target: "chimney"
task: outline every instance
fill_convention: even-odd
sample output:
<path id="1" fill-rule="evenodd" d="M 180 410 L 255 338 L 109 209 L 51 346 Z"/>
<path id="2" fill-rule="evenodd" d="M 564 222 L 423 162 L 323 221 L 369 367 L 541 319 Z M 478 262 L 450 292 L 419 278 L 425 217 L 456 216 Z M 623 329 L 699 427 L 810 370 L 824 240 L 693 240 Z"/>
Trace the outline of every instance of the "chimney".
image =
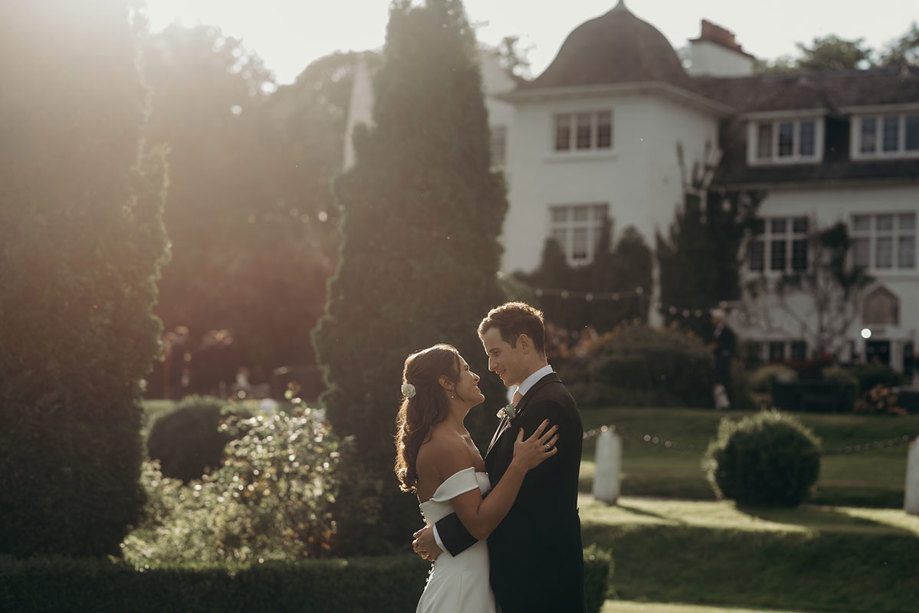
<path id="1" fill-rule="evenodd" d="M 736 42 L 734 33 L 725 28 L 703 18 L 701 22 L 701 32 L 698 38 L 690 40 L 690 64 L 689 71 L 690 75 L 725 77 L 748 76 L 753 73 L 754 56 L 744 52 L 741 46 Z"/>

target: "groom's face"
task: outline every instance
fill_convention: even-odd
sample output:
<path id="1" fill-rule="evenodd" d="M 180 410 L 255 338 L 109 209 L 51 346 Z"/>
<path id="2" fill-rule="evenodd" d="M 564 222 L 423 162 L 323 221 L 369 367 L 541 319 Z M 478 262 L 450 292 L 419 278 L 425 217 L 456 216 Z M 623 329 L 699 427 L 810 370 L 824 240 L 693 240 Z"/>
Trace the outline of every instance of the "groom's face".
<path id="1" fill-rule="evenodd" d="M 488 358 L 489 370 L 497 374 L 506 386 L 519 385 L 524 379 L 524 356 L 519 342 L 515 348 L 502 338 L 499 328 L 491 327 L 480 336 Z"/>

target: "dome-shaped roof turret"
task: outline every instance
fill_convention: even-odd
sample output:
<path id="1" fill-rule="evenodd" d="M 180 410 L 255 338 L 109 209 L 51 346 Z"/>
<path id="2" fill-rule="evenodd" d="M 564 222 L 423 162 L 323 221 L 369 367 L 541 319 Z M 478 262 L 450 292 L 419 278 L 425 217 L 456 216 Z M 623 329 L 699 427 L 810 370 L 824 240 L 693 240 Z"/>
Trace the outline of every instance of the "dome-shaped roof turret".
<path id="1" fill-rule="evenodd" d="M 662 33 L 650 24 L 634 16 L 625 6 L 624 1 L 620 0 L 619 4 L 607 13 L 580 25 L 568 36 L 552 63 L 539 77 L 523 86 L 523 88 L 549 88 L 636 82 L 660 81 L 687 88 L 690 80 L 674 50 Z"/>

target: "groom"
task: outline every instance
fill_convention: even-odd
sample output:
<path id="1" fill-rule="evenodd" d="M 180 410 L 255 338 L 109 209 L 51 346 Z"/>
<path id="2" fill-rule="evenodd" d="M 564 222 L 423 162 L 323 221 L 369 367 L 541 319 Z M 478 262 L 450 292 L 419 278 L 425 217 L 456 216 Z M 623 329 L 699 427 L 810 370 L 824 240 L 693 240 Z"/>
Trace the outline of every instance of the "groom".
<path id="1" fill-rule="evenodd" d="M 489 358 L 489 370 L 496 373 L 507 386 L 516 385 L 514 417 L 503 416 L 484 459 L 492 484 L 498 483 L 511 461 L 517 432 L 522 428 L 529 437 L 545 418 L 559 427 L 558 453 L 528 473 L 509 513 L 488 538 L 491 585 L 502 613 L 545 612 L 584 612 L 583 559 L 577 503 L 578 476 L 581 457 L 583 430 L 576 403 L 547 362 L 543 316 L 540 311 L 524 303 L 512 302 L 492 309 L 477 330 Z M 416 533 L 413 548 L 422 558 L 434 560 L 444 549 L 455 556 L 475 542 L 454 513 L 436 522 L 436 529 L 428 526 Z"/>

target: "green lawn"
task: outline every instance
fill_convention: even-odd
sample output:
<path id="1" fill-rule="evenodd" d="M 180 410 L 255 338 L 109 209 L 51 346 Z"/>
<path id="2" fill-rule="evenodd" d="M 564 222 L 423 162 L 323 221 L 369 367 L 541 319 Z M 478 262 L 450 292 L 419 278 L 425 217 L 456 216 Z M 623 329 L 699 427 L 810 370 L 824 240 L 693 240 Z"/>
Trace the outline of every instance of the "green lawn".
<path id="1" fill-rule="evenodd" d="M 585 431 L 604 425 L 615 425 L 623 437 L 623 459 L 622 492 L 626 495 L 668 497 L 711 501 L 715 497 L 701 469 L 702 451 L 715 435 L 720 420 L 726 416 L 737 420 L 750 412 L 719 413 L 710 410 L 627 408 L 582 410 Z M 903 502 L 907 445 L 901 441 L 894 446 L 853 453 L 826 453 L 821 458 L 821 473 L 813 501 L 822 504 L 900 508 Z M 919 435 L 919 416 L 882 417 L 847 414 L 840 415 L 796 414 L 821 439 L 825 452 L 831 452 L 864 443 Z M 590 492 L 594 471 L 593 458 L 596 439 L 585 441 L 580 487 L 582 492 Z M 657 445 L 642 440 L 644 435 L 659 438 Z M 663 445 L 667 440 L 674 444 L 669 449 Z"/>
<path id="2" fill-rule="evenodd" d="M 774 609 L 755 609 L 728 607 L 719 607 L 688 605 L 671 603 L 650 603 L 608 600 L 601 609 L 601 613 L 795 613 L 789 610 L 781 611 Z"/>
<path id="3" fill-rule="evenodd" d="M 691 501 L 622 497 L 617 505 L 608 506 L 583 496 L 580 507 L 585 544 L 596 543 L 613 551 L 615 569 L 612 581 L 616 597 L 630 603 L 650 602 L 752 609 L 764 608 L 792 611 L 818 611 L 892 613 L 916 610 L 916 595 L 919 590 L 919 518 L 897 510 L 805 505 L 797 509 L 738 510 L 728 502 Z M 678 608 L 643 609 L 624 603 L 623 611 L 682 611 Z"/>
<path id="4" fill-rule="evenodd" d="M 807 534 L 818 534 L 824 532 L 842 532 L 867 535 L 897 535 L 919 540 L 919 516 L 909 515 L 902 510 L 853 507 L 836 507 L 805 504 L 797 508 L 740 509 L 728 501 L 696 501 L 634 497 L 621 497 L 614 506 L 596 502 L 590 496 L 582 495 L 578 501 L 582 522 L 621 526 L 684 526 L 755 532 L 789 532 Z"/>

